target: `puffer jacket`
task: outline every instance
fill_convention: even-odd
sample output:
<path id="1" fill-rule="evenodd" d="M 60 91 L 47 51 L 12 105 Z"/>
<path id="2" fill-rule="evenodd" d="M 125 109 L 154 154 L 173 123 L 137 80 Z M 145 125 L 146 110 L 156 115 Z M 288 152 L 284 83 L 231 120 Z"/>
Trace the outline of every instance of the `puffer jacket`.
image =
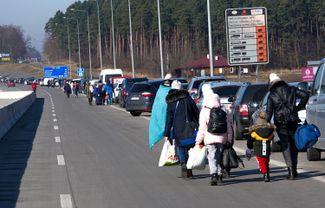
<path id="1" fill-rule="evenodd" d="M 272 84 L 270 88 L 270 94 L 268 98 L 266 110 L 267 116 L 267 121 L 270 122 L 274 113 L 274 125 L 284 125 L 297 123 L 301 122 L 298 116 L 298 111 L 305 109 L 305 107 L 308 101 L 309 96 L 307 92 L 297 89 L 299 88 L 289 86 L 286 82 L 281 80 Z M 296 97 L 302 98 L 301 99 L 298 105 L 296 105 Z M 293 106 L 292 110 L 289 110 L 287 106 Z"/>
<path id="2" fill-rule="evenodd" d="M 249 128 L 250 136 L 251 136 L 247 141 L 247 147 L 250 149 L 254 148 L 254 152 L 256 156 L 267 157 L 269 157 L 271 153 L 271 141 L 274 137 L 274 131 L 276 127 L 273 124 L 269 123 L 265 123 L 263 124 L 258 124 L 254 125 Z"/>
<path id="3" fill-rule="evenodd" d="M 204 107 L 202 109 L 200 113 L 199 124 L 199 128 L 196 139 L 196 144 L 201 144 L 203 140 L 205 145 L 206 144 L 212 144 L 219 143 L 226 144 L 227 142 L 232 143 L 233 141 L 233 136 L 232 123 L 230 111 L 222 107 L 222 109 L 226 111 L 227 115 L 227 132 L 218 135 L 209 133 L 207 130 L 208 129 L 208 125 L 210 114 L 210 109 L 214 107 L 218 107 L 220 106 L 220 102 L 219 97 L 217 94 L 212 94 L 205 98 L 206 99 L 206 103 Z"/>
<path id="4" fill-rule="evenodd" d="M 191 122 L 193 129 L 198 127 L 199 111 L 195 103 L 186 90 L 181 90 L 171 89 L 168 94 L 166 98 L 167 106 L 167 115 L 164 136 L 170 138 L 175 139 L 176 143 L 179 144 L 183 143 L 184 141 L 192 138 L 192 141 L 194 141 L 194 133 L 192 129 L 186 128 L 186 121 Z"/>

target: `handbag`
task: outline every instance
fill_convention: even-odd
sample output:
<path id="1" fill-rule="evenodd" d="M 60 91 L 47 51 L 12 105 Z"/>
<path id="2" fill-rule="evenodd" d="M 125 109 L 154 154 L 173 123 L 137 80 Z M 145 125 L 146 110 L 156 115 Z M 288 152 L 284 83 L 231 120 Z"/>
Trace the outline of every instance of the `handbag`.
<path id="1" fill-rule="evenodd" d="M 243 162 L 239 157 L 236 152 L 233 148 L 234 147 L 228 147 L 230 148 L 225 148 L 222 153 L 222 158 L 221 165 L 223 169 L 228 169 L 237 168 L 239 167 L 243 168 L 245 167 Z"/>
<path id="2" fill-rule="evenodd" d="M 305 123 L 297 128 L 294 135 L 295 144 L 298 150 L 305 150 L 311 147 L 318 141 L 318 137 L 320 137 L 320 131 L 317 126 L 316 126 L 313 124 L 308 124 L 305 120 Z"/>
<path id="3" fill-rule="evenodd" d="M 194 147 L 192 148 L 188 151 L 189 157 L 186 165 L 187 169 L 196 169 L 201 170 L 205 169 L 207 157 L 207 150 L 206 146 L 201 147 L 203 148 L 198 147 Z"/>
<path id="4" fill-rule="evenodd" d="M 176 147 L 173 141 L 173 144 L 172 145 L 169 141 L 165 141 L 165 142 L 162 149 L 159 160 L 158 166 L 161 167 L 166 166 L 170 166 L 179 164 L 179 159 L 177 154 Z"/>

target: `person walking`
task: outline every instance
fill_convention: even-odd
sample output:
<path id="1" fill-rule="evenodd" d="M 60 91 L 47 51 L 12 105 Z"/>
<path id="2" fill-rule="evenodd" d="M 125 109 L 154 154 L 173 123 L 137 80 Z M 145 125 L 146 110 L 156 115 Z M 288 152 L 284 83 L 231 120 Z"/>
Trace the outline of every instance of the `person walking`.
<path id="1" fill-rule="evenodd" d="M 93 99 L 94 94 L 93 96 L 94 89 L 92 85 L 90 84 L 92 83 L 87 83 L 89 82 L 85 83 L 85 92 L 87 96 L 89 104 L 90 105 L 92 105 Z"/>
<path id="2" fill-rule="evenodd" d="M 36 81 L 33 81 L 32 85 L 31 86 L 34 93 L 36 93 L 37 85 L 36 86 Z"/>
<path id="3" fill-rule="evenodd" d="M 250 160 L 253 150 L 256 157 L 256 159 L 259 165 L 260 170 L 263 175 L 264 182 L 269 182 L 270 180 L 270 171 L 269 164 L 271 152 L 271 142 L 274 137 L 274 130 L 277 128 L 272 124 L 267 122 L 266 120 L 267 114 L 263 111 L 259 112 L 259 116 L 256 120 L 255 124 L 249 127 L 249 131 L 251 138 L 250 136 L 247 140 L 247 144 L 246 157 Z"/>
<path id="4" fill-rule="evenodd" d="M 104 103 L 108 104 L 106 105 L 111 105 L 112 103 L 112 95 L 113 91 L 112 86 L 110 83 L 110 81 L 107 81 L 104 87 L 105 95 L 105 101 Z"/>
<path id="5" fill-rule="evenodd" d="M 164 134 L 165 140 L 171 142 L 175 141 L 175 145 L 177 146 L 179 155 L 179 159 L 181 164 L 181 178 L 192 178 L 193 176 L 192 170 L 187 169 L 186 165 L 188 158 L 188 150 L 194 146 L 195 142 L 195 138 L 194 131 L 198 128 L 199 115 L 199 111 L 195 103 L 189 94 L 187 90 L 183 90 L 180 81 L 174 80 L 171 85 L 171 89 L 168 94 L 166 98 L 167 106 L 167 116 L 165 130 Z"/>
<path id="6" fill-rule="evenodd" d="M 274 73 L 269 74 L 270 90 L 269 88 L 270 93 L 267 102 L 266 110 L 267 116 L 267 122 L 271 121 L 272 116 L 274 116 L 274 124 L 275 124 L 277 133 L 279 137 L 279 142 L 288 171 L 287 179 L 294 180 L 298 176 L 297 169 L 297 163 L 298 151 L 295 145 L 294 140 L 294 134 L 298 126 L 298 123 L 302 121 L 298 118 L 298 111 L 305 109 L 309 97 L 308 93 L 295 87 L 289 86 L 285 81 L 281 80 L 279 76 Z M 297 99 L 295 98 L 300 98 L 300 103 L 296 104 Z"/>
<path id="7" fill-rule="evenodd" d="M 204 105 L 200 113 L 199 122 L 199 127 L 197 135 L 195 144 L 198 148 L 203 143 L 207 146 L 208 152 L 208 156 L 209 168 L 211 177 L 210 186 L 219 185 L 219 186 L 223 185 L 223 172 L 221 164 L 222 156 L 222 152 L 226 145 L 230 146 L 233 142 L 233 135 L 231 117 L 230 111 L 229 111 L 220 104 L 220 99 L 218 95 L 211 92 L 202 92 L 208 96 L 205 96 L 203 102 Z M 211 125 L 218 127 L 218 131 L 211 129 L 210 131 Z M 202 90 L 209 90 L 207 87 Z M 213 124 L 220 124 L 220 126 L 217 126 Z M 212 111 L 215 112 L 217 113 L 212 113 Z"/>
<path id="8" fill-rule="evenodd" d="M 69 82 L 66 82 L 64 89 L 65 92 L 67 96 L 67 98 L 70 98 L 70 95 L 72 90 L 71 89 L 71 84 L 70 86 Z"/>

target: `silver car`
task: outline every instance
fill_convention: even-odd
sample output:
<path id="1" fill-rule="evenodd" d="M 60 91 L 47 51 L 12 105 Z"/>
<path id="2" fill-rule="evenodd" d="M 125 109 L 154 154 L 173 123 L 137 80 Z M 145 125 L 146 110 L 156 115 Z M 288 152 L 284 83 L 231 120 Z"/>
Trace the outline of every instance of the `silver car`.
<path id="1" fill-rule="evenodd" d="M 309 161 L 320 160 L 321 156 L 321 152 L 325 150 L 325 58 L 321 60 L 321 61 L 319 66 L 310 91 L 310 97 L 307 104 L 306 109 L 306 116 L 308 123 L 312 123 L 318 127 L 321 133 L 317 143 L 311 148 L 307 149 L 307 158 Z"/>

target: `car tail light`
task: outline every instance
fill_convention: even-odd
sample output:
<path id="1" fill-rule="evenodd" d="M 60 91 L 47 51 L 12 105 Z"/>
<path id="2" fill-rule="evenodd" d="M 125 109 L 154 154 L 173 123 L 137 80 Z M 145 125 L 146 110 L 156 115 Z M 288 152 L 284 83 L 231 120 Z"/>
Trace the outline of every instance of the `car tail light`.
<path id="1" fill-rule="evenodd" d="M 239 107 L 239 115 L 242 116 L 248 116 L 249 115 L 248 110 L 248 106 L 245 104 L 241 105 Z"/>
<path id="2" fill-rule="evenodd" d="M 144 97 L 150 97 L 154 95 L 153 93 L 149 92 L 144 92 L 140 94 Z"/>

